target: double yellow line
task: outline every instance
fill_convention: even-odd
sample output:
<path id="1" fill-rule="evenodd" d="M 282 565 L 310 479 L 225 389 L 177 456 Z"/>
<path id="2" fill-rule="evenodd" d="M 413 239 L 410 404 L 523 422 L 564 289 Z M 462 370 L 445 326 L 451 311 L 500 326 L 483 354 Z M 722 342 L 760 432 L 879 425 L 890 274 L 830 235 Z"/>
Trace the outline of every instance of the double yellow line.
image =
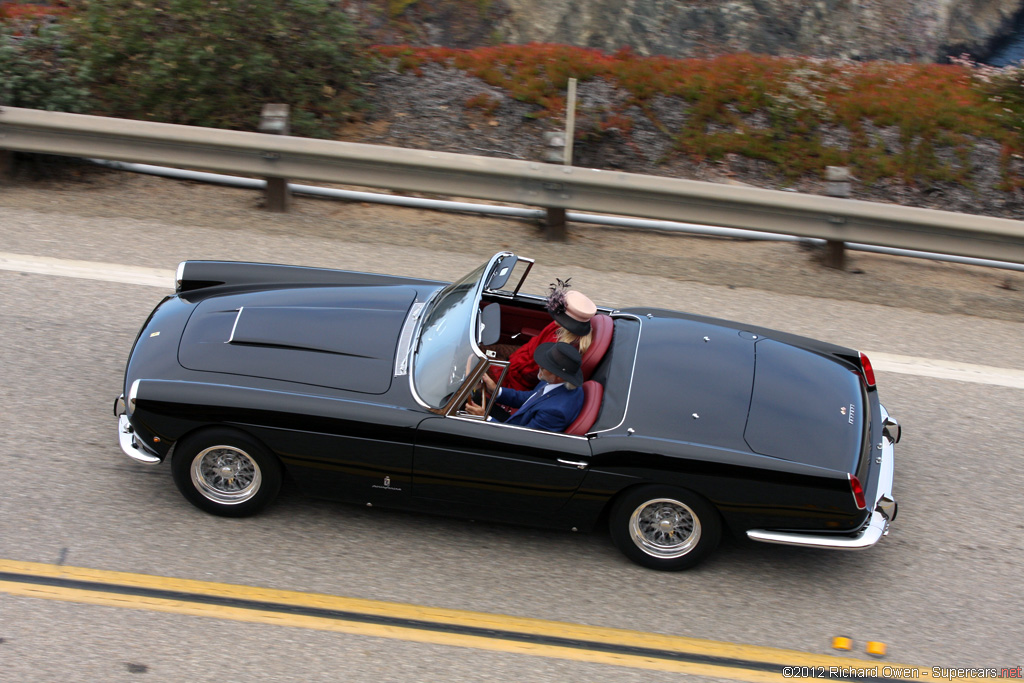
<path id="1" fill-rule="evenodd" d="M 216 618 L 378 637 L 689 674 L 759 683 L 814 677 L 865 681 L 888 680 L 878 662 L 803 653 L 794 651 L 534 619 L 316 594 L 45 564 L 0 560 L 0 591 L 12 595 Z M 919 676 L 900 675 L 900 680 L 930 680 L 930 667 L 901 667 Z M 829 676 L 829 672 L 847 673 L 843 676 Z"/>

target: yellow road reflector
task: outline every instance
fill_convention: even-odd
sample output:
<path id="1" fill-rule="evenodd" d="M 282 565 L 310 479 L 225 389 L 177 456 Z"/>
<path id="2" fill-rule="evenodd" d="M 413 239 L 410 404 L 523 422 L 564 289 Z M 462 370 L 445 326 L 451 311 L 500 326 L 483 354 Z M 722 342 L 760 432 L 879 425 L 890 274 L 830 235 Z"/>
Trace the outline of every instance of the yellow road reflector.
<path id="1" fill-rule="evenodd" d="M 833 638 L 832 643 L 833 649 L 848 651 L 852 650 L 852 639 L 848 637 L 840 636 Z"/>
<path id="2" fill-rule="evenodd" d="M 880 657 L 885 655 L 887 651 L 887 647 L 885 643 L 874 641 L 869 641 L 866 645 L 866 652 L 871 655 Z"/>

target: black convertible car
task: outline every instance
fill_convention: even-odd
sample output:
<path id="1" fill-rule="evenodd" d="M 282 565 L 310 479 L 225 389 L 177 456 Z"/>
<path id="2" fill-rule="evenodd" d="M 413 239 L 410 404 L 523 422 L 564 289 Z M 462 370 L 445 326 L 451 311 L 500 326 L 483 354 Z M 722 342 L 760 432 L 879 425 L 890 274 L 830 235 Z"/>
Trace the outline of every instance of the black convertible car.
<path id="1" fill-rule="evenodd" d="M 595 337 L 583 357 L 585 403 L 578 419 L 562 434 L 485 421 L 464 411 L 467 400 L 490 365 L 507 366 L 485 349 L 496 343 L 521 344 L 550 322 L 543 298 L 519 292 L 533 262 L 503 251 L 454 284 L 346 271 L 251 263 L 188 261 L 178 266 L 176 293 L 160 302 L 142 327 L 127 364 L 123 395 L 115 402 L 121 449 L 138 462 L 156 464 L 169 457 L 175 483 L 189 501 L 212 514 L 251 515 L 273 501 L 286 474 L 311 495 L 353 502 L 584 531 L 606 522 L 616 545 L 633 561 L 657 569 L 682 569 L 698 562 L 714 550 L 724 529 L 763 542 L 836 549 L 868 548 L 886 534 L 897 509 L 892 493 L 894 447 L 901 430 L 879 402 L 870 361 L 854 350 L 774 331 L 665 309 L 600 309 L 591 322 Z"/>

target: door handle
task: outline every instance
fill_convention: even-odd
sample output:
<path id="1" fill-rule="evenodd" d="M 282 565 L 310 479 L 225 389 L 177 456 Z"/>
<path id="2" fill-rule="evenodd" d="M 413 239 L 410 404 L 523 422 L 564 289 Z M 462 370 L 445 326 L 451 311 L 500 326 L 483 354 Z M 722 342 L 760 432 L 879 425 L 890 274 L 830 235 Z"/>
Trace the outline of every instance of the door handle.
<path id="1" fill-rule="evenodd" d="M 562 459 L 557 459 L 557 462 L 561 464 L 574 466 L 581 470 L 586 469 L 589 464 L 586 462 L 570 461 Z"/>

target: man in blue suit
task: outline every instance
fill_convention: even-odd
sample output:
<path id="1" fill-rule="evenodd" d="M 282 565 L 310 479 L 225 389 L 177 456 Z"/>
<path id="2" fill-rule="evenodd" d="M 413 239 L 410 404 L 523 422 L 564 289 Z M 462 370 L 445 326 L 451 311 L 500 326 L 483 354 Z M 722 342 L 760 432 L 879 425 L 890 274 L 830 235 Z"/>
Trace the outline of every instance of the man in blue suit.
<path id="1" fill-rule="evenodd" d="M 531 391 L 519 391 L 503 387 L 498 390 L 496 402 L 519 410 L 504 422 L 508 424 L 561 433 L 576 419 L 584 403 L 584 392 L 579 388 L 583 381 L 580 352 L 570 344 L 559 342 L 539 344 L 533 357 L 539 367 L 538 376 L 540 383 Z M 474 415 L 483 415 L 484 408 L 471 400 L 466 403 L 466 411 Z M 492 392 L 495 387 L 494 380 L 485 374 L 484 382 Z"/>

